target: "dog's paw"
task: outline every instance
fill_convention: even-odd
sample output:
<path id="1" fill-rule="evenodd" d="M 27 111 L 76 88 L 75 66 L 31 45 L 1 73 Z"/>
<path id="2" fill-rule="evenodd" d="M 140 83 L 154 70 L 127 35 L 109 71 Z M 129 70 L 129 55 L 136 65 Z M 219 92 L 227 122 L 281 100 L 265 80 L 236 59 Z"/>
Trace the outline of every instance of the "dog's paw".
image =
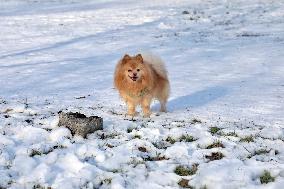
<path id="1" fill-rule="evenodd" d="M 143 117 L 146 118 L 150 118 L 151 112 L 146 112 L 148 113 L 144 113 Z"/>
<path id="2" fill-rule="evenodd" d="M 132 117 L 133 118 L 137 116 L 138 116 L 138 112 L 132 112 L 134 113 L 130 112 L 132 113 L 128 112 L 125 116 L 128 117 Z"/>
<path id="3" fill-rule="evenodd" d="M 132 121 L 133 122 L 137 122 L 135 121 L 139 120 L 138 116 L 133 116 L 126 114 L 125 115 L 124 121 L 125 120 Z"/>

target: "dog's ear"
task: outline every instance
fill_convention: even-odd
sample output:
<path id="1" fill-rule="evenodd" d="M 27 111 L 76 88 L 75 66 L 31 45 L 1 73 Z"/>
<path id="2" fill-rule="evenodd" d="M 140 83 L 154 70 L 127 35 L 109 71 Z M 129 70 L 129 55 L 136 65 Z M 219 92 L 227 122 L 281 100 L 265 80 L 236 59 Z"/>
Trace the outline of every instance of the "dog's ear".
<path id="1" fill-rule="evenodd" d="M 126 53 L 122 59 L 122 62 L 123 64 L 130 60 L 132 58 L 127 54 Z"/>
<path id="2" fill-rule="evenodd" d="M 143 63 L 143 58 L 141 54 L 138 54 L 135 56 L 136 60 L 137 60 L 142 63 Z"/>

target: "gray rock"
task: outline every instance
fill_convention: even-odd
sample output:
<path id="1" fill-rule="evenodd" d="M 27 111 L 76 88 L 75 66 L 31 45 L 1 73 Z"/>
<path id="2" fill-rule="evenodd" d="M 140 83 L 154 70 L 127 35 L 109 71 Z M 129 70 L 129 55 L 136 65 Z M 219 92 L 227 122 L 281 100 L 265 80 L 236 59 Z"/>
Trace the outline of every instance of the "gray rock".
<path id="1" fill-rule="evenodd" d="M 67 112 L 67 113 L 60 111 L 62 112 L 58 112 L 59 114 L 59 121 L 58 126 L 63 126 L 67 128 L 71 131 L 72 135 L 77 134 L 75 135 L 80 135 L 85 138 L 86 138 L 87 134 L 93 133 L 94 131 L 103 129 L 103 119 L 100 117 L 96 116 L 92 116 L 88 117 L 85 115 L 77 112 L 75 113 L 71 112 Z"/>

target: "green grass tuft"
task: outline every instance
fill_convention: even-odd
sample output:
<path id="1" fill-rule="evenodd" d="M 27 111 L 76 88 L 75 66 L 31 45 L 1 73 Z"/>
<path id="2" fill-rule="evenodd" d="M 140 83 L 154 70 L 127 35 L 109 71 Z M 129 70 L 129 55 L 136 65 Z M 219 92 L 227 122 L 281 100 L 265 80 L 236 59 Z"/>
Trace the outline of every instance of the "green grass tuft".
<path id="1" fill-rule="evenodd" d="M 169 136 L 167 137 L 166 142 L 168 142 L 172 144 L 176 143 L 177 142 L 192 142 L 198 140 L 192 136 L 188 135 L 182 135 L 180 138 L 176 139 L 173 138 Z"/>
<path id="2" fill-rule="evenodd" d="M 37 184 L 33 186 L 32 189 L 52 189 L 50 186 L 46 187 L 39 184 Z"/>
<path id="3" fill-rule="evenodd" d="M 168 160 L 170 159 L 165 156 L 160 154 L 162 153 L 156 153 L 156 156 L 152 156 L 151 158 L 151 156 L 143 157 L 143 160 L 146 161 L 157 161 Z"/>
<path id="4" fill-rule="evenodd" d="M 132 127 L 128 128 L 127 129 L 127 133 L 131 133 L 134 129 L 135 128 L 130 128 Z"/>
<path id="5" fill-rule="evenodd" d="M 237 133 L 234 131 L 233 132 L 223 133 L 220 135 L 225 136 L 229 136 L 238 137 Z"/>
<path id="6" fill-rule="evenodd" d="M 205 158 L 209 159 L 210 161 L 219 160 L 223 158 L 225 156 L 220 152 L 214 152 L 212 153 L 210 154 L 212 155 L 205 155 Z"/>
<path id="7" fill-rule="evenodd" d="M 202 123 L 202 121 L 196 118 L 194 118 L 191 120 L 191 124 Z"/>
<path id="8" fill-rule="evenodd" d="M 198 169 L 198 164 L 193 164 L 191 168 L 186 167 L 182 166 L 177 166 L 174 171 L 177 175 L 182 176 L 194 175 Z"/>
<path id="9" fill-rule="evenodd" d="M 188 142 L 192 142 L 198 140 L 193 137 L 194 136 L 186 135 L 182 135 L 180 139 L 180 141 Z"/>
<path id="10" fill-rule="evenodd" d="M 107 178 L 103 180 L 102 183 L 103 184 L 111 184 L 112 180 L 112 178 Z"/>
<path id="11" fill-rule="evenodd" d="M 252 135 L 248 136 L 247 136 L 240 139 L 240 142 L 249 142 L 247 143 L 251 142 L 254 142 L 254 139 Z"/>
<path id="12" fill-rule="evenodd" d="M 132 137 L 134 138 L 141 139 L 141 136 L 137 134 L 136 134 Z"/>
<path id="13" fill-rule="evenodd" d="M 270 171 L 269 173 L 266 169 L 263 174 L 260 176 L 260 180 L 261 184 L 266 184 L 270 182 L 274 182 L 275 180 L 275 178 L 271 176 Z"/>
<path id="14" fill-rule="evenodd" d="M 260 149 L 256 151 L 255 152 L 256 155 L 266 154 L 270 152 L 269 150 L 265 149 Z"/>
<path id="15" fill-rule="evenodd" d="M 221 131 L 221 128 L 215 127 L 210 127 L 210 132 L 212 135 L 216 134 L 220 129 Z"/>
<path id="16" fill-rule="evenodd" d="M 182 178 L 178 183 L 179 186 L 183 188 L 187 188 L 192 189 L 194 188 L 189 185 L 189 180 Z"/>
<path id="17" fill-rule="evenodd" d="M 138 150 L 141 152 L 147 152 L 147 149 L 144 147 L 138 147 Z"/>
<path id="18" fill-rule="evenodd" d="M 32 150 L 29 156 L 32 157 L 36 156 L 37 155 L 41 156 L 43 153 L 42 152 L 38 150 L 32 149 Z"/>
<path id="19" fill-rule="evenodd" d="M 224 145 L 220 142 L 222 141 L 215 141 L 215 142 L 207 146 L 206 149 L 218 148 L 221 147 L 219 148 L 224 148 Z"/>
<path id="20" fill-rule="evenodd" d="M 166 140 L 168 142 L 172 144 L 173 144 L 177 141 L 176 140 L 169 136 L 168 136 Z"/>

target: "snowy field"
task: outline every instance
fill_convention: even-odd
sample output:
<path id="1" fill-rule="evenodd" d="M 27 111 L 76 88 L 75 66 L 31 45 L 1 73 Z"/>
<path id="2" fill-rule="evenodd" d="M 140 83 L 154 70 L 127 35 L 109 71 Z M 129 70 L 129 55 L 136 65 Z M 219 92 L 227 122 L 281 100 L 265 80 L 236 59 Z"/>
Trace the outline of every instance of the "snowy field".
<path id="1" fill-rule="evenodd" d="M 0 188 L 50 188 L 67 189 L 76 188 L 153 189 L 178 188 L 185 187 L 199 189 L 244 189 L 265 188 L 282 189 L 284 185 L 284 0 L 236 0 L 232 1 L 190 0 L 121 1 L 107 0 L 89 1 L 69 0 L 0 0 Z M 126 52 L 132 55 L 142 51 L 151 51 L 160 55 L 167 65 L 171 86 L 171 93 L 168 105 L 169 113 L 158 113 L 158 102 L 152 104 L 153 113 L 149 119 L 144 119 L 141 114 L 133 120 L 125 116 L 126 108 L 113 86 L 113 75 L 115 64 Z M 72 136 L 67 128 L 57 126 L 59 110 L 102 116 L 104 120 L 104 129 L 91 134 L 85 139 L 79 136 Z"/>

